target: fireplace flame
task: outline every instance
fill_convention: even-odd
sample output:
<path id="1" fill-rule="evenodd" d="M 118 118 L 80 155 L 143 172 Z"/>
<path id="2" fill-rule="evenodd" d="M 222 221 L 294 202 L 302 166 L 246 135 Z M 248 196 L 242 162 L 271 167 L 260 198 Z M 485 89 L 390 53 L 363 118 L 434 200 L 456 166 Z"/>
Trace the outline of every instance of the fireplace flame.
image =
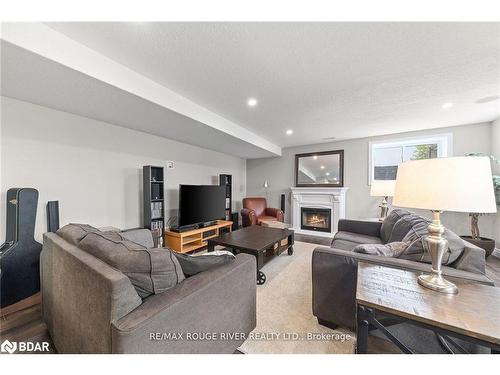
<path id="1" fill-rule="evenodd" d="M 321 217 L 317 215 L 310 215 L 307 220 L 308 224 L 317 225 L 326 225 L 326 222 L 324 217 Z"/>

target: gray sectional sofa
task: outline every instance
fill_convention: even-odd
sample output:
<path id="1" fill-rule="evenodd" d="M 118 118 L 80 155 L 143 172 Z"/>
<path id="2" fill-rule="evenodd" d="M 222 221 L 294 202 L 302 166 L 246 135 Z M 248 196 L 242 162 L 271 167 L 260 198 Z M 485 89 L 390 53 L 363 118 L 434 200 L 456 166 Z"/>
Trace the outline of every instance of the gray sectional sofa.
<path id="1" fill-rule="evenodd" d="M 61 353 L 233 353 L 244 340 L 244 336 L 256 327 L 256 303 L 255 258 L 241 253 L 232 262 L 189 277 L 168 290 L 141 298 L 128 276 L 78 246 L 79 238 L 68 240 L 55 233 L 45 233 L 43 240 L 43 249 L 41 255 L 41 282 L 43 318 L 46 323 L 56 349 Z M 145 248 L 153 242 L 151 236 L 142 232 L 135 235 L 129 232 L 128 237 L 138 242 L 145 241 Z M 227 337 L 215 336 L 207 337 L 202 334 L 227 333 Z"/>
<path id="2" fill-rule="evenodd" d="M 317 247 L 313 253 L 312 264 L 313 312 L 320 324 L 331 327 L 340 326 L 354 330 L 356 323 L 355 300 L 358 262 L 363 261 L 403 269 L 429 272 L 431 268 L 430 260 L 423 255 L 411 252 L 400 257 L 381 256 L 352 251 L 360 244 L 385 244 L 391 241 L 402 241 L 409 232 L 415 229 L 411 226 L 421 225 L 428 220 L 404 210 L 394 210 L 383 223 L 377 222 L 350 220 L 339 220 L 338 231 L 333 239 L 330 247 Z M 450 232 L 450 244 L 461 247 L 449 253 L 448 263 L 442 267 L 443 274 L 489 285 L 495 285 L 485 274 L 485 251 L 465 241 L 457 242 L 457 236 Z M 443 353 L 442 349 L 433 333 L 404 323 L 390 327 L 390 331 L 400 338 L 417 352 Z M 473 352 L 481 350 L 477 347 L 468 347 Z M 401 224 L 402 217 L 407 219 Z"/>

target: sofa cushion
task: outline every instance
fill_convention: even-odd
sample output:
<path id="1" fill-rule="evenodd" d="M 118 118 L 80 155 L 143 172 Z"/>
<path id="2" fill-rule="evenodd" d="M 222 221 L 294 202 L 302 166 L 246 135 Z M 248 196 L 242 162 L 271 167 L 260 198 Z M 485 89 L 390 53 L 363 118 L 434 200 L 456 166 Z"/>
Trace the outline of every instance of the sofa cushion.
<path id="1" fill-rule="evenodd" d="M 340 231 L 335 234 L 331 247 L 350 251 L 354 249 L 357 245 L 362 244 L 382 244 L 381 239 L 378 237 L 360 234 L 349 232 L 344 231 Z"/>
<path id="2" fill-rule="evenodd" d="M 428 263 L 432 263 L 430 255 L 424 250 L 423 239 L 428 233 L 428 227 L 432 220 L 413 214 L 405 217 L 406 221 L 411 222 L 411 227 L 402 241 L 408 243 L 408 247 L 401 256 L 401 258 L 416 261 Z M 444 230 L 443 236 L 448 242 L 448 248 L 443 256 L 442 263 L 444 265 L 449 265 L 458 259 L 464 250 L 465 245 L 463 240 L 453 232 L 447 229 Z"/>
<path id="3" fill-rule="evenodd" d="M 224 265 L 234 261 L 235 255 L 228 251 L 221 250 L 223 251 L 215 251 L 207 253 L 200 255 L 195 255 L 185 254 L 173 252 L 173 253 L 179 262 L 183 272 L 186 277 L 191 276 L 208 270 L 212 268 Z"/>
<path id="4" fill-rule="evenodd" d="M 399 239 L 393 239 L 392 234 L 395 224 L 402 218 L 406 216 L 412 214 L 408 211 L 403 209 L 393 209 L 390 213 L 384 220 L 382 223 L 380 231 L 380 236 L 383 243 L 393 242 L 396 241 L 400 241 L 405 236 L 407 232 L 406 232 L 401 236 L 399 234 L 395 237 L 400 237 Z"/>
<path id="5" fill-rule="evenodd" d="M 353 250 L 353 252 L 380 256 L 391 257 L 399 257 L 407 248 L 408 244 L 404 242 L 393 242 L 386 244 L 363 244 L 356 246 Z"/>
<path id="6" fill-rule="evenodd" d="M 90 232 L 79 243 L 78 247 L 96 257 L 125 274 L 130 279 L 138 294 L 143 298 L 153 294 L 158 294 L 171 288 L 182 282 L 185 278 L 177 258 L 168 249 L 148 248 L 126 239 L 120 233 L 114 232 Z"/>
<path id="7" fill-rule="evenodd" d="M 83 238 L 89 233 L 94 232 L 101 232 L 97 229 L 87 224 L 70 223 L 61 228 L 56 231 L 56 234 L 63 238 L 68 242 L 76 246 L 80 243 Z"/>

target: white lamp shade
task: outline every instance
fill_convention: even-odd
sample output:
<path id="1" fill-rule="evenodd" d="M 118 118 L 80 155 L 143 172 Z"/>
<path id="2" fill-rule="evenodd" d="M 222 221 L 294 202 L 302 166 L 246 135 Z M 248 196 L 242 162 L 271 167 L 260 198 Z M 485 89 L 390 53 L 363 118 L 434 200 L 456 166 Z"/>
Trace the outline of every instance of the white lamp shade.
<path id="1" fill-rule="evenodd" d="M 430 159 L 410 161 L 400 164 L 398 168 L 393 205 L 401 207 L 435 210 L 478 213 L 496 213 L 496 204 L 494 194 L 490 160 L 486 157 L 468 156 L 470 157 L 455 157 Z"/>
<path id="2" fill-rule="evenodd" d="M 397 181 L 393 180 L 374 180 L 371 185 L 370 194 L 371 196 L 380 197 L 385 197 L 394 196 L 395 182 Z"/>

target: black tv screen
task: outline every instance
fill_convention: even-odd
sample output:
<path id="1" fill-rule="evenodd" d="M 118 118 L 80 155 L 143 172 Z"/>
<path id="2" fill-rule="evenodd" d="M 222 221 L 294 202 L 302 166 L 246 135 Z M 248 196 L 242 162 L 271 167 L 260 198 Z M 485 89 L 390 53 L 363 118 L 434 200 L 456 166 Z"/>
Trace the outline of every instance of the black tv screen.
<path id="1" fill-rule="evenodd" d="M 223 219 L 225 216 L 225 187 L 216 185 L 179 185 L 179 226 L 209 222 L 214 220 Z"/>

